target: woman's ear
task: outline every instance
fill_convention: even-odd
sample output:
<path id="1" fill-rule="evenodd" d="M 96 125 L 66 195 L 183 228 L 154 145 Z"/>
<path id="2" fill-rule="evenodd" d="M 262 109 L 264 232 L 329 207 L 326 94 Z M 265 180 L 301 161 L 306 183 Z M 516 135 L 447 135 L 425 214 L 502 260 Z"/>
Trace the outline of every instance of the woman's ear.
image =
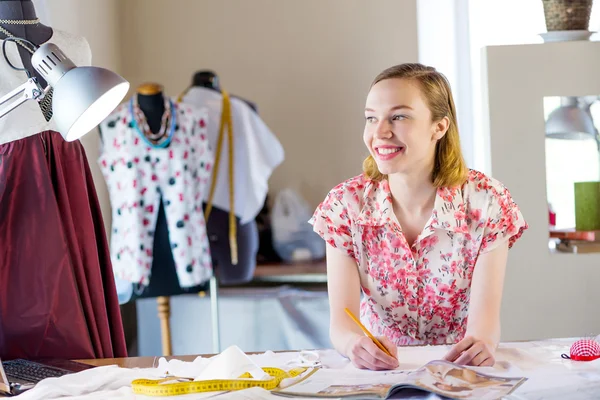
<path id="1" fill-rule="evenodd" d="M 446 116 L 441 119 L 435 123 L 434 128 L 434 132 L 433 139 L 437 141 L 438 140 L 439 140 L 445 135 L 449 128 L 450 123 L 449 118 Z"/>

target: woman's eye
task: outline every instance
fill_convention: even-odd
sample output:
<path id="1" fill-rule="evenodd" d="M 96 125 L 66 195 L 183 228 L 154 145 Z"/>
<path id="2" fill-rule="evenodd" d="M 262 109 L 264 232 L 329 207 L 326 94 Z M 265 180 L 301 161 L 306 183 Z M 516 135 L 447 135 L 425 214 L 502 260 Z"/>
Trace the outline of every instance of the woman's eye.
<path id="1" fill-rule="evenodd" d="M 370 116 L 365 118 L 366 120 L 366 122 L 371 123 L 375 122 L 375 117 Z"/>
<path id="2" fill-rule="evenodd" d="M 394 115 L 392 118 L 392 120 L 402 120 L 406 119 L 406 116 L 402 115 Z"/>

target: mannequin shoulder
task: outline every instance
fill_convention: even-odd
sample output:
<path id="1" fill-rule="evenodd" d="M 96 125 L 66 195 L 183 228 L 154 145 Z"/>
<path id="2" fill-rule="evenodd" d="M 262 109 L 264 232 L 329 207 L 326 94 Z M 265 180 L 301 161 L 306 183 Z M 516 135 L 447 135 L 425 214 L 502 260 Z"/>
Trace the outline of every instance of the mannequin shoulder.
<path id="1" fill-rule="evenodd" d="M 54 29 L 54 33 L 50 41 L 57 45 L 65 54 L 68 57 L 78 66 L 89 66 L 92 62 L 92 55 L 91 48 L 86 38 L 82 36 L 73 34 L 65 31 Z"/>
<path id="2" fill-rule="evenodd" d="M 206 124 L 208 118 L 209 112 L 208 108 L 205 106 L 183 101 L 176 101 L 176 99 L 172 99 L 175 105 L 176 112 L 180 116 L 182 115 L 187 117 L 192 120 L 197 121 L 203 120 Z"/>

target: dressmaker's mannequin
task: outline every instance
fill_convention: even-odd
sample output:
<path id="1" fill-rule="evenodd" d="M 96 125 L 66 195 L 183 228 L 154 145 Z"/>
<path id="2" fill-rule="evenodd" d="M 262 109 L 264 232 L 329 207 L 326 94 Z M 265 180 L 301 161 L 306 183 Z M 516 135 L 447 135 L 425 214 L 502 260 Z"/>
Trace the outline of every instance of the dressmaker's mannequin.
<path id="1" fill-rule="evenodd" d="M 37 102 L 27 101 L 0 119 L 0 255 L 0 358 L 53 358 L 70 359 L 120 357 L 127 356 L 122 324 L 101 212 L 85 151 L 79 141 L 66 142 L 56 130 L 53 120 L 47 120 Z M 2 27 L 17 37 L 23 37 L 37 45 L 50 41 L 58 45 L 76 65 L 91 65 L 91 52 L 86 39 L 42 25 L 2 23 Z M 36 19 L 35 7 L 31 1 L 0 1 L 0 19 L 23 21 Z M 27 73 L 10 68 L 4 57 L 0 57 L 0 97 L 26 82 Z M 15 66 L 23 65 L 32 71 L 29 51 L 13 42 L 6 45 L 7 56 Z M 40 84 L 46 87 L 47 83 L 40 79 Z"/>
<path id="2" fill-rule="evenodd" d="M 236 217 L 238 252 L 238 265 L 231 264 L 231 252 L 228 238 L 229 222 L 229 211 L 213 205 L 211 213 L 207 222 L 207 230 L 209 237 L 213 262 L 220 284 L 239 284 L 248 282 L 252 279 L 256 266 L 257 253 L 259 245 L 257 223 L 253 220 L 244 224 L 240 224 L 240 218 Z M 204 87 L 221 93 L 219 78 L 213 71 L 203 70 L 195 73 L 192 79 L 192 87 Z M 246 103 L 256 112 L 256 105 L 244 99 L 238 98 Z M 224 148 L 222 158 L 228 153 Z M 211 119 L 220 117 L 212 114 Z M 226 172 L 220 170 L 221 174 Z"/>
<path id="3" fill-rule="evenodd" d="M 186 288 L 181 288 L 177 277 L 175 263 L 169 238 L 169 233 L 163 201 L 160 201 L 158 215 L 154 237 L 153 258 L 150 283 L 137 298 L 159 297 L 167 297 L 182 294 L 197 293 L 207 289 L 208 283 Z M 159 131 L 163 114 L 165 109 L 164 104 L 165 99 L 162 87 L 155 83 L 144 83 L 137 88 L 137 101 L 153 134 Z M 160 299 L 159 304 L 167 304 L 165 299 Z M 161 320 L 166 316 L 162 315 Z"/>
<path id="4" fill-rule="evenodd" d="M 213 275 L 213 269 L 202 204 L 214 159 L 206 136 L 207 110 L 182 103 L 164 94 L 161 84 L 147 83 L 141 85 L 129 100 L 118 107 L 99 125 L 103 139 L 98 161 L 104 176 L 111 199 L 112 213 L 111 258 L 113 263 L 115 281 L 119 283 L 122 302 L 143 298 L 156 298 L 159 305 L 159 315 L 163 324 L 163 355 L 171 354 L 169 334 L 169 297 L 185 293 L 196 294 L 203 289 Z"/>
<path id="5" fill-rule="evenodd" d="M 196 293 L 207 290 L 208 283 L 188 288 L 181 288 L 176 272 L 176 267 L 169 238 L 169 230 L 165 213 L 164 202 L 160 201 L 154 236 L 153 255 L 150 284 L 144 288 L 142 292 L 135 295 L 135 298 L 157 298 L 158 314 L 161 325 L 161 334 L 163 355 L 172 355 L 172 350 L 170 320 L 170 296 L 182 294 Z M 137 90 L 137 100 L 140 108 L 144 114 L 150 130 L 155 134 L 159 131 L 163 114 L 165 110 L 164 102 L 165 100 L 161 85 L 152 83 L 147 83 L 139 86 Z"/>
<path id="6" fill-rule="evenodd" d="M 272 242 L 272 233 L 270 225 L 268 199 L 267 197 L 261 211 L 254 221 L 257 226 L 258 236 L 258 250 L 256 256 L 258 262 L 261 263 L 281 262 L 281 259 L 274 250 Z M 202 70 L 195 73 L 192 79 L 192 87 L 203 87 L 221 92 L 220 80 L 218 76 L 214 71 L 208 70 Z M 258 110 L 256 103 L 250 101 L 235 95 L 231 95 L 232 98 L 236 98 L 243 101 L 257 114 Z M 252 243 L 247 244 L 246 248 L 254 248 Z M 220 219 L 225 223 L 224 215 L 219 215 Z M 250 278 L 250 271 L 245 275 Z M 224 211 L 220 209 L 220 214 Z M 249 234 L 246 231 L 245 235 Z"/>

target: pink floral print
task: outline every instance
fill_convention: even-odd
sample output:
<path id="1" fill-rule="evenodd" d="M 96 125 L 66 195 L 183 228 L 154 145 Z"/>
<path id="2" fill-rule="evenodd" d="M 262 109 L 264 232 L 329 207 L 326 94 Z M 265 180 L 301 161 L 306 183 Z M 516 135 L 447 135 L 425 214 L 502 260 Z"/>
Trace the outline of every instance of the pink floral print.
<path id="1" fill-rule="evenodd" d="M 342 250 L 356 261 L 362 290 L 361 303 L 361 319 L 375 335 L 385 335 L 398 345 L 441 344 L 456 343 L 464 337 L 466 330 L 471 279 L 479 255 L 492 250 L 507 240 L 510 249 L 528 226 L 509 192 L 499 181 L 471 169 L 466 183 L 461 188 L 438 188 L 432 215 L 412 247 L 407 242 L 393 212 L 388 180 L 372 181 L 361 174 L 334 187 L 316 210 L 310 221 L 315 231 L 332 246 Z"/>

